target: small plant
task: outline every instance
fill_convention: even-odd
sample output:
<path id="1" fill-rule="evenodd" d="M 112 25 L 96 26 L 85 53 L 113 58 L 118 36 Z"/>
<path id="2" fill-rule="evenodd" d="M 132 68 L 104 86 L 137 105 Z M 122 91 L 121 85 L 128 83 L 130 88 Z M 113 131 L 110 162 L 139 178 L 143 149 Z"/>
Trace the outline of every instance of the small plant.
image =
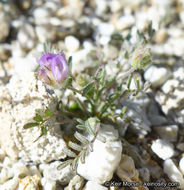
<path id="1" fill-rule="evenodd" d="M 58 170 L 72 163 L 73 169 L 75 169 L 79 160 L 83 163 L 85 162 L 85 156 L 91 151 L 93 151 L 93 143 L 97 138 L 105 144 L 106 139 L 98 134 L 102 123 L 108 123 L 113 125 L 117 124 L 119 117 L 122 120 L 127 121 L 126 114 L 127 108 L 123 107 L 120 111 L 116 112 L 122 98 L 126 98 L 130 96 L 136 96 L 140 91 L 145 90 L 149 87 L 149 84 L 145 84 L 141 89 L 139 78 L 135 71 L 143 70 L 148 65 L 151 63 L 151 55 L 149 50 L 145 45 L 146 39 L 142 34 L 138 32 L 139 39 L 140 43 L 136 46 L 124 51 L 124 57 L 131 66 L 130 70 L 124 72 L 120 60 L 115 64 L 118 70 L 116 76 L 111 76 L 107 75 L 105 66 L 107 63 L 100 59 L 99 64 L 95 72 L 79 74 L 76 78 L 72 74 L 72 56 L 67 61 L 63 52 L 53 53 L 51 46 L 45 46 L 45 51 L 38 60 L 39 67 L 38 70 L 38 76 L 42 81 L 53 88 L 57 88 L 63 90 L 68 89 L 73 92 L 72 103 L 72 107 L 70 100 L 65 104 L 61 99 L 59 106 L 59 112 L 61 115 L 57 114 L 57 118 L 64 116 L 71 122 L 72 121 L 74 126 L 76 126 L 74 137 L 76 138 L 75 142 L 69 140 L 67 143 L 68 147 L 65 152 L 70 159 L 62 163 L 58 168 Z M 49 119 L 56 116 L 55 114 L 48 109 L 46 109 L 41 116 L 38 112 L 34 118 L 33 117 L 34 122 L 29 123 L 24 126 L 25 130 L 32 127 L 40 127 L 41 131 L 41 136 L 47 134 L 47 128 L 46 124 Z M 136 89 L 131 90 L 130 85 L 134 78 Z M 149 34 L 151 38 L 153 34 L 151 25 L 149 25 Z M 127 44 L 130 37 L 126 37 Z"/>

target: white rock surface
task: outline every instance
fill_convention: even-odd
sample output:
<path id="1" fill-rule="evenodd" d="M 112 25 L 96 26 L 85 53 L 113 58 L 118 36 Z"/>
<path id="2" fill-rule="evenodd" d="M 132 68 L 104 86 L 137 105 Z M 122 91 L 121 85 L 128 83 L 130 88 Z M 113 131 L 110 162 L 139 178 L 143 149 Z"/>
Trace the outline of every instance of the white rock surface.
<path id="1" fill-rule="evenodd" d="M 72 36 L 67 36 L 65 39 L 65 45 L 68 51 L 70 52 L 74 52 L 78 50 L 80 45 L 80 42 L 79 41 L 76 37 Z"/>
<path id="2" fill-rule="evenodd" d="M 179 168 L 183 175 L 184 175 L 184 157 L 182 157 L 179 162 Z"/>
<path id="3" fill-rule="evenodd" d="M 161 89 L 162 89 L 163 92 L 167 94 L 168 93 L 172 92 L 177 86 L 178 88 L 179 82 L 179 81 L 175 79 L 171 79 L 167 81 L 166 81 L 164 85 L 163 85 Z"/>
<path id="4" fill-rule="evenodd" d="M 64 188 L 66 189 L 63 190 L 74 190 L 72 189 L 77 190 L 81 190 L 84 184 L 84 179 L 78 175 L 75 175 L 70 181 L 68 186 Z"/>
<path id="5" fill-rule="evenodd" d="M 171 74 L 169 70 L 163 67 L 159 68 L 155 66 L 150 66 L 145 72 L 144 76 L 146 80 L 150 81 L 153 87 L 156 88 L 161 86 L 166 80 L 170 78 Z"/>
<path id="6" fill-rule="evenodd" d="M 84 190 L 107 190 L 109 189 L 99 184 L 92 181 L 88 181 L 83 189 Z"/>
<path id="7" fill-rule="evenodd" d="M 26 161 L 31 161 L 39 163 L 48 162 L 66 157 L 63 150 L 66 146 L 64 140 L 60 137 L 61 133 L 55 134 L 56 130 L 60 131 L 59 128 L 59 124 L 55 125 L 56 120 L 54 118 L 47 122 L 48 128 L 48 134 L 39 138 L 36 142 L 35 140 L 40 136 L 40 130 L 37 126 L 26 130 L 22 128 L 26 124 L 36 115 L 35 109 L 46 109 L 46 106 L 50 108 L 54 113 L 56 110 L 56 105 L 57 99 L 49 96 L 46 90 L 41 81 L 38 81 L 35 77 L 34 73 L 28 73 L 22 74 L 22 76 L 16 75 L 13 76 L 10 81 L 5 87 L 0 89 L 1 98 L 0 105 L 2 107 L 2 111 L 0 114 L 0 123 L 2 123 L 0 127 L 1 132 L 0 135 L 0 146 L 12 159 L 16 159 L 18 157 Z"/>
<path id="8" fill-rule="evenodd" d="M 152 151 L 159 157 L 164 160 L 165 160 L 172 157 L 173 155 L 174 157 L 175 151 L 174 153 L 174 148 L 173 144 L 172 144 L 165 140 L 160 139 L 156 139 L 158 140 L 153 141 L 151 147 Z"/>
<path id="9" fill-rule="evenodd" d="M 62 184 L 64 185 L 68 183 L 69 183 L 70 180 L 73 176 L 74 175 L 72 170 L 70 166 L 68 166 L 62 169 L 63 170 L 58 170 L 57 167 L 62 163 L 58 161 L 56 161 L 49 164 L 44 165 L 42 169 L 43 169 L 43 174 L 44 178 L 48 181 L 58 181 Z"/>
<path id="10" fill-rule="evenodd" d="M 180 184 L 179 188 L 183 189 L 184 187 L 184 179 L 182 174 L 176 166 L 174 162 L 170 159 L 168 159 L 164 161 L 164 171 L 173 182 L 178 182 Z"/>
<path id="11" fill-rule="evenodd" d="M 121 140 L 120 142 L 118 139 L 118 132 L 112 126 L 108 125 L 103 125 L 99 132 L 99 135 L 104 136 L 106 139 L 106 143 L 104 143 L 96 139 L 93 144 L 93 152 L 91 152 L 87 155 L 85 159 L 85 163 L 83 164 L 79 161 L 78 167 L 77 168 L 77 172 L 86 179 L 102 184 L 106 181 L 108 181 L 112 178 L 113 174 L 119 163 L 121 158 L 122 148 Z"/>

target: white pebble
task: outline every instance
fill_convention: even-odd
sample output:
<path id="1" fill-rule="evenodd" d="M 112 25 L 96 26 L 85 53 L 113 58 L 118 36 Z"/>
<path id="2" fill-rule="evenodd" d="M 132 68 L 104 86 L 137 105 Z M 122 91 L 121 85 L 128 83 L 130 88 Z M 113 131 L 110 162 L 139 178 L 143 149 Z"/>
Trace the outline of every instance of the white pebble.
<path id="1" fill-rule="evenodd" d="M 144 75 L 145 79 L 151 82 L 152 86 L 156 88 L 162 85 L 166 80 L 170 78 L 171 75 L 169 70 L 163 67 L 161 68 L 154 66 L 150 66 L 146 71 Z"/>
<path id="2" fill-rule="evenodd" d="M 78 39 L 76 37 L 72 36 L 68 36 L 66 37 L 64 43 L 65 41 L 65 45 L 68 51 L 70 52 L 74 52 L 78 50 L 80 45 L 80 43 Z"/>
<path id="3" fill-rule="evenodd" d="M 158 138 L 155 142 L 154 140 L 151 146 L 152 151 L 159 157 L 164 160 L 165 160 L 172 157 L 173 156 L 175 152 L 174 153 L 174 148 L 173 144 L 172 144 L 165 140 L 159 139 Z"/>
<path id="4" fill-rule="evenodd" d="M 180 184 L 179 188 L 183 189 L 184 187 L 184 180 L 183 176 L 174 163 L 171 159 L 167 159 L 169 160 L 165 160 L 164 163 L 164 171 L 173 182 L 178 182 Z"/>
<path id="5" fill-rule="evenodd" d="M 179 168 L 183 175 L 184 175 L 184 157 L 182 157 L 179 162 Z"/>

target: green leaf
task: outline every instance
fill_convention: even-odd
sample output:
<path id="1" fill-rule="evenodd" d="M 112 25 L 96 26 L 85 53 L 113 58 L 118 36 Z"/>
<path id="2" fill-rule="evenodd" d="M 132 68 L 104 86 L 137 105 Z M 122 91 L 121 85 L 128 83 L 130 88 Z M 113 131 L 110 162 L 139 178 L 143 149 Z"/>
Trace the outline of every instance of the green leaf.
<path id="1" fill-rule="evenodd" d="M 104 70 L 102 74 L 102 76 L 100 80 L 100 83 L 103 87 L 105 82 L 106 71 Z"/>
<path id="2" fill-rule="evenodd" d="M 47 135 L 47 131 L 46 127 L 42 126 L 41 129 L 42 134 Z"/>
<path id="3" fill-rule="evenodd" d="M 66 161 L 65 161 L 59 165 L 57 167 L 58 170 L 60 170 L 71 164 L 73 161 L 74 160 L 70 159 Z"/>
<path id="4" fill-rule="evenodd" d="M 64 152 L 67 156 L 72 157 L 76 157 L 77 156 L 74 152 L 69 149 L 64 149 Z"/>
<path id="5" fill-rule="evenodd" d="M 53 116 L 53 114 L 49 108 L 48 107 L 45 111 L 45 116 Z"/>
<path id="6" fill-rule="evenodd" d="M 74 134 L 75 138 L 79 141 L 84 144 L 89 144 L 89 142 L 87 138 L 78 132 L 76 131 Z"/>
<path id="7" fill-rule="evenodd" d="M 94 137 L 96 135 L 95 132 L 91 126 L 88 120 L 85 122 L 85 124 L 86 128 L 89 134 L 93 135 Z"/>
<path id="8" fill-rule="evenodd" d="M 127 51 L 126 51 L 124 55 L 125 59 L 129 59 L 129 55 Z"/>
<path id="9" fill-rule="evenodd" d="M 69 77 L 66 79 L 65 86 L 71 86 L 73 78 L 72 80 L 72 77 Z"/>
<path id="10" fill-rule="evenodd" d="M 86 130 L 86 127 L 83 125 L 78 125 L 75 127 L 81 130 Z"/>
<path id="11" fill-rule="evenodd" d="M 74 143 L 70 141 L 69 142 L 68 144 L 69 146 L 70 147 L 74 150 L 79 151 L 79 152 L 83 150 L 83 147 L 77 144 L 78 143 Z"/>
<path id="12" fill-rule="evenodd" d="M 81 154 L 81 155 L 80 159 L 82 164 L 86 163 L 85 162 L 85 159 L 87 152 L 85 149 Z"/>
<path id="13" fill-rule="evenodd" d="M 151 21 L 148 26 L 148 34 L 150 38 L 152 38 L 155 32 L 155 31 L 152 27 L 152 21 Z"/>
<path id="14" fill-rule="evenodd" d="M 34 121 L 39 122 L 43 121 L 43 119 L 41 115 L 37 114 L 36 115 L 33 119 Z"/>
<path id="15" fill-rule="evenodd" d="M 69 71 L 70 75 L 72 72 L 72 56 L 70 56 L 68 60 Z"/>
<path id="16" fill-rule="evenodd" d="M 127 107 L 125 105 L 122 109 L 121 114 L 124 115 L 127 111 Z"/>
<path id="17" fill-rule="evenodd" d="M 123 38 L 121 34 L 117 33 L 113 34 L 111 36 L 112 41 L 113 40 L 119 40 L 117 41 L 123 40 Z"/>
<path id="18" fill-rule="evenodd" d="M 83 119 L 78 118 L 76 119 L 78 123 L 83 124 L 85 124 L 85 121 L 81 120 Z"/>
<path id="19" fill-rule="evenodd" d="M 75 170 L 77 169 L 77 165 L 78 163 L 79 157 L 77 157 L 73 160 L 72 165 L 72 169 Z"/>
<path id="20" fill-rule="evenodd" d="M 22 127 L 25 129 L 31 128 L 39 125 L 39 123 L 29 123 L 27 124 L 26 124 Z"/>
<path id="21" fill-rule="evenodd" d="M 83 89 L 83 93 L 84 97 L 86 95 L 92 95 L 92 94 L 94 90 L 94 83 L 90 83 Z"/>
<path id="22" fill-rule="evenodd" d="M 127 83 L 127 88 L 130 89 L 130 85 L 132 80 L 132 75 L 130 75 Z"/>
<path id="23" fill-rule="evenodd" d="M 101 78 L 102 76 L 103 69 L 101 68 L 99 68 L 96 73 L 95 76 L 97 80 Z"/>

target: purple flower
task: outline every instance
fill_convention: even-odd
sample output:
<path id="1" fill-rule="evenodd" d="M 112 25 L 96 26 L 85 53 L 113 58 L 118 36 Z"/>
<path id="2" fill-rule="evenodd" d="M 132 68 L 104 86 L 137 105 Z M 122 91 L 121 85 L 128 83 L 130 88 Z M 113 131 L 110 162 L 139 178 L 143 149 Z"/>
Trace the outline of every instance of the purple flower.
<path id="1" fill-rule="evenodd" d="M 42 53 L 42 54 L 39 60 L 37 60 L 37 61 L 40 66 L 39 71 L 39 78 L 44 82 L 52 86 L 56 86 L 54 85 L 63 82 L 66 78 L 68 74 L 69 69 L 68 66 L 65 56 L 63 52 L 62 52 L 58 54 L 48 53 Z"/>

